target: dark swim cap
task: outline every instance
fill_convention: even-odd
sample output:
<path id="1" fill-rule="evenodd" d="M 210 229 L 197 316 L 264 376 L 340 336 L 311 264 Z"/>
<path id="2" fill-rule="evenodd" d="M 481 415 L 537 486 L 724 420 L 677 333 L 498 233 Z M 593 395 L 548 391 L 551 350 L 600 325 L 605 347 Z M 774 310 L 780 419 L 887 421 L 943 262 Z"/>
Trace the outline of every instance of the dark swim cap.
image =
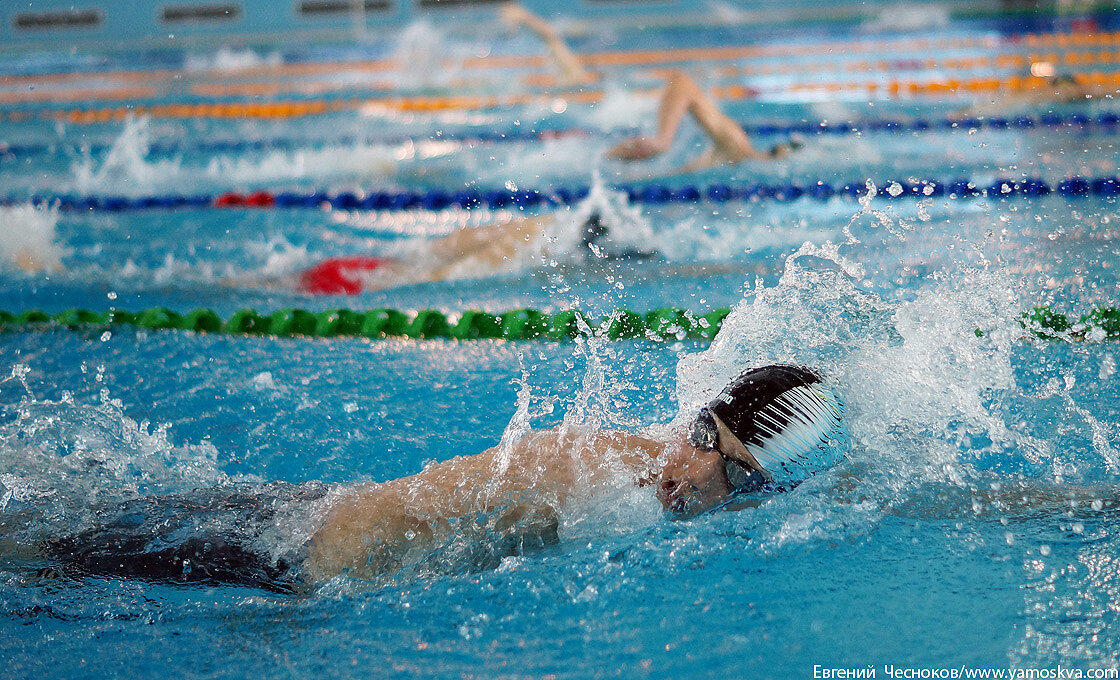
<path id="1" fill-rule="evenodd" d="M 748 470 L 756 470 L 774 481 L 785 483 L 802 481 L 810 475 L 835 463 L 847 438 L 843 425 L 843 405 L 817 373 L 803 367 L 787 365 L 772 365 L 747 371 L 734 380 L 698 414 L 689 436 L 690 443 L 699 448 L 718 451 L 721 455 Z M 717 421 L 726 428 L 722 433 Z"/>

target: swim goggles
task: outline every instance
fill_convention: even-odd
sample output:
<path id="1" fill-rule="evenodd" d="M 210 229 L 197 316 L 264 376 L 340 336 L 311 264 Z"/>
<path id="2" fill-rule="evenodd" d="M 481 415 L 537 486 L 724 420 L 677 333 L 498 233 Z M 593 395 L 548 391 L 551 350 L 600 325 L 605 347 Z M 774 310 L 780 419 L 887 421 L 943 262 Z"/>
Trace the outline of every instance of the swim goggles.
<path id="1" fill-rule="evenodd" d="M 724 461 L 728 478 L 732 486 L 738 489 L 748 485 L 751 472 L 757 471 L 768 478 L 769 474 L 761 467 L 739 439 L 724 425 L 724 434 L 721 438 L 720 425 L 715 416 L 707 406 L 701 408 L 691 427 L 688 437 L 688 442 L 698 449 L 717 452 Z M 737 455 L 731 455 L 721 447 L 721 440 L 729 448 Z"/>

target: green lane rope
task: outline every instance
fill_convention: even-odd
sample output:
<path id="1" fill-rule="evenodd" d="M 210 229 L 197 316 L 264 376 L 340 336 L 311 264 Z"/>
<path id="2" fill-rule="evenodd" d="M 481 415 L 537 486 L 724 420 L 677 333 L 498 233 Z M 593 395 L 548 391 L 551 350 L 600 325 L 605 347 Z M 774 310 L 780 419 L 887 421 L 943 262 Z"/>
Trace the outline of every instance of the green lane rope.
<path id="1" fill-rule="evenodd" d="M 197 332 L 286 337 L 343 337 L 432 339 L 439 338 L 463 340 L 488 339 L 561 341 L 589 335 L 613 339 L 643 339 L 665 341 L 692 340 L 712 340 L 730 310 L 723 307 L 701 315 L 675 308 L 662 308 L 643 314 L 626 309 L 616 310 L 604 319 L 596 319 L 576 309 L 549 314 L 533 309 L 518 309 L 499 314 L 471 310 L 449 316 L 437 310 L 428 309 L 409 314 L 398 310 L 382 308 L 365 311 L 338 309 L 316 312 L 293 308 L 280 310 L 268 315 L 249 309 L 238 310 L 226 321 L 210 309 L 197 309 L 184 316 L 161 306 L 134 312 L 115 309 L 103 312 L 72 308 L 52 315 L 39 310 L 28 310 L 17 314 L 0 311 L 0 330 L 13 330 L 38 327 L 92 328 L 97 329 L 125 325 L 152 330 L 177 329 Z"/>
<path id="2" fill-rule="evenodd" d="M 266 315 L 249 308 L 237 311 L 226 321 L 210 309 L 197 309 L 183 315 L 161 306 L 133 312 L 115 309 L 103 312 L 75 308 L 52 314 L 35 309 L 18 313 L 0 312 L 0 331 L 53 327 L 99 329 L 125 325 L 151 330 L 175 329 L 206 333 L 284 337 L 342 337 L 476 340 L 486 339 L 563 341 L 590 335 L 613 340 L 640 339 L 656 341 L 713 340 L 730 309 L 720 307 L 702 315 L 669 306 L 643 314 L 622 308 L 599 320 L 575 309 L 548 314 L 534 309 L 518 309 L 499 314 L 471 310 L 451 315 L 428 308 L 411 314 L 385 307 L 362 312 L 337 308 L 317 313 L 292 307 Z M 1079 317 L 1070 317 L 1041 305 L 1021 315 L 1020 323 L 1038 338 L 1097 341 L 1120 338 L 1120 308 L 1098 307 Z"/>

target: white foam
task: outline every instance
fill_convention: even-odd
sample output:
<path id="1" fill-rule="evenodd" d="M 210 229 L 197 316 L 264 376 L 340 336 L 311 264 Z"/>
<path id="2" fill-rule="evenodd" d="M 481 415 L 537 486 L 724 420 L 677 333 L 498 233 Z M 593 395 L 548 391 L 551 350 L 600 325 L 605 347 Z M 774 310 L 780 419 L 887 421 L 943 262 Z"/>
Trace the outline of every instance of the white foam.
<path id="1" fill-rule="evenodd" d="M 197 53 L 187 55 L 184 66 L 187 71 L 194 72 L 213 70 L 228 72 L 250 69 L 265 66 L 276 66 L 284 63 L 281 54 L 275 51 L 263 56 L 251 49 L 234 49 L 223 45 L 217 52 L 211 54 Z"/>
<path id="2" fill-rule="evenodd" d="M 925 30 L 945 27 L 949 24 L 950 16 L 950 8 L 946 5 L 935 3 L 915 3 L 903 2 L 882 9 L 876 19 L 863 24 L 862 28 L 869 32 L 894 31 L 908 31 Z"/>
<path id="3" fill-rule="evenodd" d="M 139 495 L 170 493 L 216 484 L 230 479 L 220 470 L 215 449 L 208 443 L 176 445 L 169 440 L 168 426 L 135 421 L 124 414 L 121 402 L 110 398 L 107 390 L 102 390 L 98 402 L 84 405 L 67 396 L 57 401 L 35 399 L 29 395 L 19 404 L 15 417 L 0 425 L 0 508 L 10 512 L 26 511 L 51 519 L 42 529 L 56 535 L 67 530 L 63 522 L 81 526 L 81 514 L 97 504 L 115 502 Z M 0 389 L 18 389 L 10 382 L 0 381 Z"/>
<path id="4" fill-rule="evenodd" d="M 82 194 L 103 193 L 125 195 L 142 195 L 177 184 L 182 180 L 181 161 L 177 159 L 148 160 L 151 134 L 150 120 L 145 116 L 136 117 L 129 116 L 124 122 L 124 127 L 121 133 L 113 142 L 108 152 L 99 161 L 87 152 L 71 166 L 73 189 Z"/>
<path id="5" fill-rule="evenodd" d="M 461 59 L 448 59 L 449 55 L 457 54 L 462 51 L 458 46 L 449 43 L 446 33 L 424 19 L 414 22 L 400 32 L 392 58 L 398 65 L 396 76 L 398 87 L 408 89 L 422 89 L 447 88 L 461 76 Z"/>
<path id="6" fill-rule="evenodd" d="M 728 2 L 721 0 L 707 0 L 706 4 L 714 18 L 721 23 L 727 25 L 735 25 L 747 22 L 752 17 L 750 13 Z"/>
<path id="7" fill-rule="evenodd" d="M 57 241 L 56 228 L 59 217 L 57 207 L 27 205 L 0 207 L 0 270 L 18 270 L 31 273 L 38 272 L 57 273 L 63 270 L 61 259 L 67 252 Z"/>
<path id="8" fill-rule="evenodd" d="M 643 121 L 650 125 L 655 124 L 660 98 L 657 92 L 636 92 L 619 86 L 609 84 L 604 87 L 604 97 L 598 102 L 590 105 L 586 113 L 578 109 L 568 109 L 582 120 L 584 125 L 592 126 L 603 131 L 609 131 L 634 127 L 638 123 Z"/>
<path id="9" fill-rule="evenodd" d="M 602 223 L 609 231 L 595 244 L 608 253 L 630 250 L 649 250 L 656 241 L 653 228 L 639 206 L 630 203 L 625 193 L 608 188 L 599 173 L 595 172 L 588 196 L 577 204 L 566 210 L 556 212 L 552 225 L 548 229 L 548 236 L 551 241 L 546 250 L 548 256 L 563 262 L 581 262 L 589 255 L 582 244 L 586 221 L 593 215 L 598 214 Z"/>

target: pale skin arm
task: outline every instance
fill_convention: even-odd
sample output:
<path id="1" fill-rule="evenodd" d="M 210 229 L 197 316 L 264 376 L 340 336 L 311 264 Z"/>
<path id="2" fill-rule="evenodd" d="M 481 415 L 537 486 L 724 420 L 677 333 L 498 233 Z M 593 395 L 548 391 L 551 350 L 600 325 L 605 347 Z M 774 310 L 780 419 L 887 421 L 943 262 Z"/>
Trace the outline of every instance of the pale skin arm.
<path id="1" fill-rule="evenodd" d="M 550 214 L 516 219 L 506 222 L 474 228 L 463 228 L 445 237 L 431 241 L 424 254 L 425 262 L 419 263 L 409 260 L 394 261 L 388 260 L 364 281 L 364 290 L 371 290 L 409 283 L 442 281 L 452 276 L 455 271 L 467 262 L 497 268 L 516 255 L 519 250 L 544 235 L 545 227 L 554 219 Z"/>
<path id="2" fill-rule="evenodd" d="M 665 152 L 670 146 L 678 131 L 685 115 L 690 113 L 713 143 L 710 148 L 683 168 L 686 172 L 723 164 L 735 163 L 748 159 L 760 160 L 768 157 L 753 148 L 746 133 L 738 123 L 721 112 L 713 100 L 703 92 L 695 82 L 682 72 L 675 71 L 670 76 L 661 98 L 658 119 L 658 131 L 655 137 L 637 137 L 623 141 L 608 151 L 608 157 L 629 161 L 647 159 Z"/>
<path id="3" fill-rule="evenodd" d="M 515 219 L 507 222 L 470 229 L 461 229 L 448 236 L 433 242 L 430 247 L 432 256 L 444 264 L 433 270 L 433 280 L 444 280 L 457 265 L 466 260 L 478 261 L 496 268 L 515 255 L 520 248 L 544 235 L 544 228 L 554 219 L 551 215 Z"/>
<path id="4" fill-rule="evenodd" d="M 499 446 L 472 456 L 464 456 L 431 465 L 414 475 L 385 482 L 356 486 L 332 508 L 325 524 L 312 538 L 308 567 L 314 577 L 321 580 L 343 572 L 362 578 L 371 578 L 400 566 L 401 558 L 411 549 L 423 550 L 449 531 L 447 520 L 500 510 L 495 526 L 497 532 L 524 530 L 525 518 L 542 530 L 555 532 L 556 507 L 606 475 L 617 473 L 619 465 L 634 475 L 639 484 L 652 479 L 653 462 L 664 448 L 663 444 L 629 433 L 600 431 L 574 433 L 556 429 L 533 432 L 514 442 L 505 453 Z M 607 451 L 618 454 L 607 459 Z"/>
<path id="5" fill-rule="evenodd" d="M 546 21 L 534 15 L 517 3 L 508 3 L 501 8 L 501 15 L 504 22 L 515 29 L 524 26 L 536 33 L 548 45 L 550 53 L 561 72 L 566 84 L 579 84 L 594 81 L 595 76 L 583 68 L 579 59 Z"/>
<path id="6" fill-rule="evenodd" d="M 61 265 L 56 261 L 45 260 L 34 251 L 28 248 L 23 248 L 15 252 L 14 260 L 17 267 L 22 271 L 26 273 L 37 273 L 41 272 L 52 273 L 56 273 L 62 270 Z"/>

